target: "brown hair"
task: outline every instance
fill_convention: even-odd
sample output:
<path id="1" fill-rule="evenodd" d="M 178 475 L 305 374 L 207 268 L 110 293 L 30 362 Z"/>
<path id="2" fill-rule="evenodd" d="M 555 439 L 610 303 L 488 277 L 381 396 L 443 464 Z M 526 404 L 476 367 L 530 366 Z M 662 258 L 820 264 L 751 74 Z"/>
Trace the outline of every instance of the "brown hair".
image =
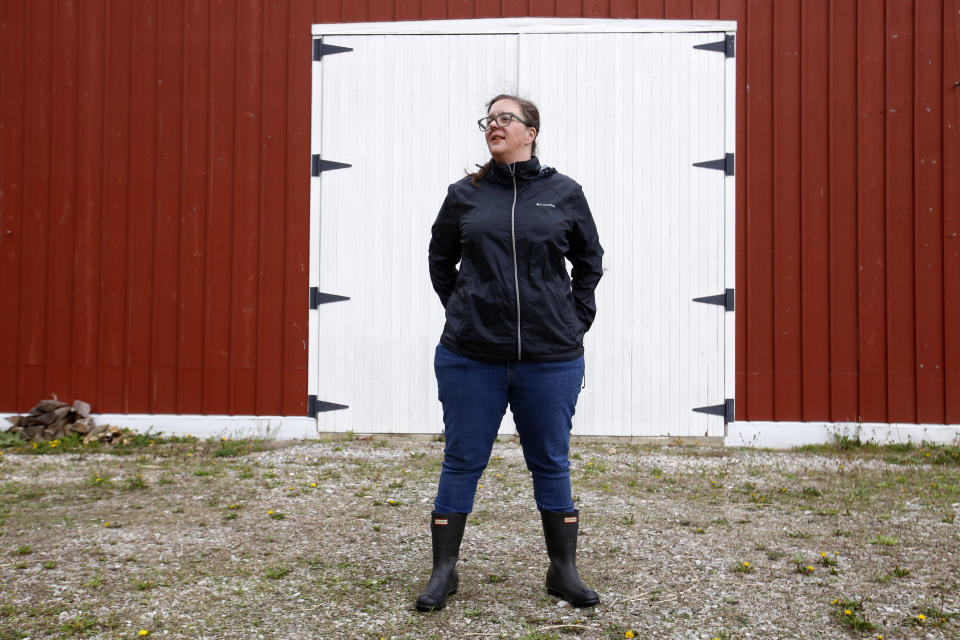
<path id="1" fill-rule="evenodd" d="M 535 129 L 538 136 L 540 129 L 540 115 L 537 106 L 531 101 L 514 95 L 504 94 L 500 94 L 488 101 L 486 108 L 488 112 L 491 106 L 498 101 L 506 99 L 512 100 L 518 103 L 523 120 L 531 127 Z M 481 166 L 477 172 L 467 174 L 471 177 L 471 183 L 475 186 L 479 186 L 479 180 L 483 178 L 492 166 L 493 159 Z M 533 142 L 531 151 L 532 155 L 536 155 L 536 137 Z"/>

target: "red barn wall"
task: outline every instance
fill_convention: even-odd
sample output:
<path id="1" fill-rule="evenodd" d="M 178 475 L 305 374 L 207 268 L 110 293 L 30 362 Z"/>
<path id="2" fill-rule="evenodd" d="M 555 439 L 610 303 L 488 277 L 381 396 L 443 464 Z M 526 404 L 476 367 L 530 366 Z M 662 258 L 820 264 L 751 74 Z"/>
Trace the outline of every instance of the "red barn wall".
<path id="1" fill-rule="evenodd" d="M 286 2 L 272 0 L 5 0 L 0 3 L 0 410 L 23 411 L 44 395 L 86 399 L 100 412 L 301 415 L 306 412 L 311 23 L 528 16 L 563 16 L 737 20 L 739 25 L 737 68 L 737 419 L 960 423 L 960 89 L 960 0 L 398 0 Z"/>

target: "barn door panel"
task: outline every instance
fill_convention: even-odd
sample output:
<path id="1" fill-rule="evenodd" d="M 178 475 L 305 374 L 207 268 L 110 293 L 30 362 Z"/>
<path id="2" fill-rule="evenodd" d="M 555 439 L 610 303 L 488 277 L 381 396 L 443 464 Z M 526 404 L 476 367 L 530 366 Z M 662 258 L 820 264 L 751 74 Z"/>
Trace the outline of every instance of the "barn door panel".
<path id="1" fill-rule="evenodd" d="M 724 404 L 724 307 L 693 300 L 724 293 L 724 170 L 693 166 L 699 162 L 724 158 L 724 54 L 693 47 L 724 40 L 724 33 L 610 33 L 606 34 L 522 34 L 519 39 L 519 89 L 541 106 L 542 130 L 539 142 L 541 160 L 580 181 L 591 205 L 605 249 L 605 275 L 597 291 L 599 317 L 586 339 L 586 378 L 575 418 L 575 433 L 640 436 L 723 436 L 723 417 L 693 410 L 699 407 Z"/>
<path id="2" fill-rule="evenodd" d="M 316 313 L 317 399 L 348 407 L 321 405 L 317 423 L 321 431 L 440 433 L 442 423 L 432 366 L 433 351 L 443 327 L 443 309 L 430 284 L 427 267 L 427 250 L 431 225 L 450 184 L 487 157 L 483 136 L 475 126 L 485 100 L 498 92 L 516 92 L 516 34 L 502 35 L 387 35 L 324 37 L 323 44 L 353 50 L 326 55 L 315 66 L 314 151 L 322 160 L 351 166 L 322 172 L 314 179 L 315 205 L 314 233 L 320 234 L 316 279 L 319 292 L 344 296 L 350 299 L 320 306 Z"/>

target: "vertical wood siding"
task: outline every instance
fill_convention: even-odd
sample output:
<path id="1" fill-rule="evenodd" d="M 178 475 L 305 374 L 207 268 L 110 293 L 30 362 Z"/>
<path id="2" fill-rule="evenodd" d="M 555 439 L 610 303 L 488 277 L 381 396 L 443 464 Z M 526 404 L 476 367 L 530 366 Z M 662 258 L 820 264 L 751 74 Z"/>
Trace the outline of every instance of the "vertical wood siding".
<path id="1" fill-rule="evenodd" d="M 288 2 L 250 0 L 7 0 L 0 7 L 0 410 L 23 410 L 52 391 L 64 399 L 83 398 L 103 412 L 303 414 L 306 410 L 310 77 L 310 23 L 528 16 L 727 19 L 738 20 L 737 243 L 737 419 L 744 420 L 810 420 L 960 423 L 960 180 L 960 41 L 960 0 L 393 0 Z"/>

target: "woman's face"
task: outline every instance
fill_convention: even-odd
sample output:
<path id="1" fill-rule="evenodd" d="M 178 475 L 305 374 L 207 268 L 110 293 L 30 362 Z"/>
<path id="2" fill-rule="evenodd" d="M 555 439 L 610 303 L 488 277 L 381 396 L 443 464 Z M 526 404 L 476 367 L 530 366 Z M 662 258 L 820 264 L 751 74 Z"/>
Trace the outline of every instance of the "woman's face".
<path id="1" fill-rule="evenodd" d="M 523 124 L 520 120 L 512 119 L 508 126 L 500 127 L 494 121 L 485 133 L 487 145 L 492 157 L 499 163 L 511 163 L 528 160 L 532 157 L 532 145 L 536 136 L 536 130 Z M 491 105 L 488 111 L 488 115 L 494 117 L 503 113 L 512 113 L 522 118 L 523 116 L 520 106 L 516 101 L 509 99 L 501 99 Z"/>

